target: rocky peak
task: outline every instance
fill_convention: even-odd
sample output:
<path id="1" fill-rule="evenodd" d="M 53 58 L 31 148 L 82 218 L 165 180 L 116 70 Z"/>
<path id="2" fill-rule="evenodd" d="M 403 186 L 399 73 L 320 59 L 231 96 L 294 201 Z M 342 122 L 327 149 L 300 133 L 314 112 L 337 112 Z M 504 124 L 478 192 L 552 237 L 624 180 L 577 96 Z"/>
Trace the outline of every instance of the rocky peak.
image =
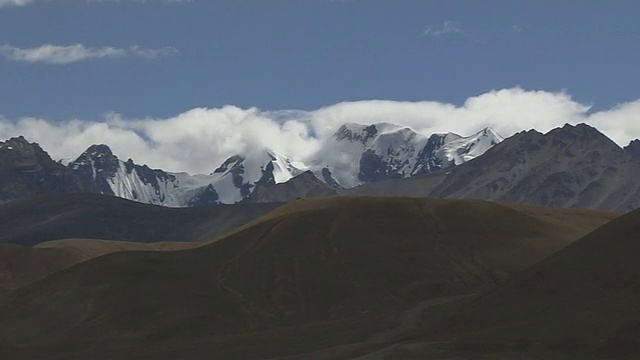
<path id="1" fill-rule="evenodd" d="M 635 159 L 640 159 L 640 140 L 636 139 L 630 142 L 626 147 L 624 147 L 625 152 Z"/>
<path id="2" fill-rule="evenodd" d="M 96 145 L 92 145 L 88 148 L 74 161 L 69 166 L 70 168 L 82 172 L 86 171 L 91 173 L 95 179 L 97 169 L 103 172 L 114 174 L 117 170 L 119 166 L 119 161 L 108 146 L 104 144 L 100 144 Z"/>
<path id="3" fill-rule="evenodd" d="M 0 143 L 0 201 L 6 201 L 22 196 L 54 192 L 77 192 L 83 189 L 70 171 L 64 166 L 56 162 L 36 143 L 29 143 L 22 135 Z"/>
<path id="4" fill-rule="evenodd" d="M 222 173 L 224 173 L 236 167 L 239 167 L 245 159 L 246 158 L 242 156 L 237 154 L 230 157 L 222 163 L 219 167 L 214 170 L 213 174 Z"/>

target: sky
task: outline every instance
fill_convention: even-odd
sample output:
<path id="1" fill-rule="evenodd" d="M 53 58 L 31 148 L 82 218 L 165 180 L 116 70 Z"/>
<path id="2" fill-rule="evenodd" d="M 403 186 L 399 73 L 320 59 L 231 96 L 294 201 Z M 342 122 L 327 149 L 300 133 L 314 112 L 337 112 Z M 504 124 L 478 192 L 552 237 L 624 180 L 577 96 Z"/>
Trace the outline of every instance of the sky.
<path id="1" fill-rule="evenodd" d="M 130 0 L 110 1 L 0 0 L 0 140 L 19 135 L 40 143 L 54 158 L 74 158 L 92 143 L 108 143 L 119 157 L 167 170 L 209 173 L 228 156 L 265 146 L 302 160 L 322 148 L 322 141 L 343 123 L 391 122 L 411 127 L 426 134 L 453 131 L 467 136 L 489 125 L 505 136 L 531 128 L 544 132 L 567 123 L 588 122 L 622 145 L 640 136 L 640 4 L 632 1 L 596 2 L 414 1 L 240 1 Z"/>

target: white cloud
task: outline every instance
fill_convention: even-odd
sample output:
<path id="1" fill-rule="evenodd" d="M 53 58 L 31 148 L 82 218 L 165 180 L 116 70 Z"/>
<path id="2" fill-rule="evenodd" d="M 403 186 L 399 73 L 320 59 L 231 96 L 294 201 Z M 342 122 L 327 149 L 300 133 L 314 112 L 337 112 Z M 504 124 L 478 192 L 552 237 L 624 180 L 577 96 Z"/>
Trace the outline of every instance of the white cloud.
<path id="1" fill-rule="evenodd" d="M 172 171 L 187 171 L 191 173 L 209 173 L 228 157 L 237 153 L 245 153 L 256 149 L 269 148 L 300 160 L 320 150 L 324 139 L 333 134 L 342 123 L 349 122 L 366 124 L 389 122 L 407 126 L 425 134 L 451 131 L 467 136 L 490 125 L 504 136 L 510 136 L 519 131 L 533 129 L 544 132 L 568 123 L 573 124 L 584 122 L 595 126 L 621 145 L 626 145 L 631 139 L 640 138 L 640 100 L 623 104 L 609 110 L 590 112 L 590 106 L 574 101 L 567 92 L 526 91 L 517 87 L 493 91 L 469 98 L 461 106 L 433 101 L 407 102 L 376 100 L 340 103 L 312 111 L 283 110 L 277 111 L 261 111 L 255 108 L 243 109 L 233 106 L 218 108 L 195 108 L 171 118 L 129 119 L 115 112 L 97 121 L 72 120 L 65 122 L 52 122 L 41 119 L 25 118 L 12 121 L 0 117 L 0 139 L 23 135 L 30 141 L 37 141 L 55 158 L 74 158 L 92 144 L 107 143 L 122 160 L 132 158 L 137 162 Z"/>
<path id="2" fill-rule="evenodd" d="M 32 0 L 0 0 L 0 8 L 7 6 L 23 6 L 28 4 L 32 2 Z"/>
<path id="3" fill-rule="evenodd" d="M 429 26 L 423 31 L 423 35 L 433 37 L 437 37 L 449 34 L 464 34 L 465 32 L 462 27 L 459 23 L 452 21 L 448 20 L 443 23 L 442 27 L 436 28 L 431 27 L 433 26 Z"/>
<path id="4" fill-rule="evenodd" d="M 153 49 L 145 48 L 138 46 L 132 46 L 129 50 L 130 54 L 141 57 L 148 58 L 156 58 L 175 55 L 179 54 L 179 52 L 176 48 L 172 47 L 168 47 L 157 49 Z"/>
<path id="5" fill-rule="evenodd" d="M 0 54 L 9 60 L 32 63 L 44 63 L 62 65 L 86 60 L 94 58 L 113 58 L 131 56 L 149 58 L 154 58 L 178 54 L 177 49 L 170 47 L 155 49 L 149 49 L 138 46 L 133 46 L 127 49 L 107 46 L 105 47 L 88 47 L 81 44 L 67 45 L 66 46 L 46 44 L 35 48 L 20 48 L 5 44 L 0 46 Z"/>

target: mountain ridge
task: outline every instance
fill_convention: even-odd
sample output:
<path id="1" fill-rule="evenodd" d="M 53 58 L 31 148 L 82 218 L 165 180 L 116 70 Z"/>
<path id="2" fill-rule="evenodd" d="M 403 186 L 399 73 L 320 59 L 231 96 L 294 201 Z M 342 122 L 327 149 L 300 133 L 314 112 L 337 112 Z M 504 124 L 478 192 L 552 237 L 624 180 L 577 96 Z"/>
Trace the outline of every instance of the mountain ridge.
<path id="1" fill-rule="evenodd" d="M 640 173 L 640 165 L 626 152 L 598 130 L 586 124 L 578 124 L 554 129 L 545 134 L 532 130 L 517 133 L 473 160 L 449 170 L 401 180 L 393 180 L 367 184 L 347 191 L 353 194 L 387 196 L 426 196 L 442 198 L 473 198 L 503 202 L 520 203 L 559 207 L 575 207 L 627 211 L 640 207 L 640 186 L 636 181 Z"/>

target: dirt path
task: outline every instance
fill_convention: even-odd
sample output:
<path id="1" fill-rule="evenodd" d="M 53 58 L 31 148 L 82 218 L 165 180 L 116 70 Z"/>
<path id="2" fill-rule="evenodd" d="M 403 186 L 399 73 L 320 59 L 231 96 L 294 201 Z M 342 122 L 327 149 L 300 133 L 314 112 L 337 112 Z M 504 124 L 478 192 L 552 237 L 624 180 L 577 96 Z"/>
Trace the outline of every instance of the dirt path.
<path id="1" fill-rule="evenodd" d="M 432 307 L 474 296 L 476 294 L 467 294 L 469 295 L 453 296 L 433 299 L 420 303 L 401 314 L 399 318 L 400 324 L 396 327 L 375 335 L 364 342 L 375 343 L 387 342 L 399 339 L 416 328 L 423 312 Z"/>

